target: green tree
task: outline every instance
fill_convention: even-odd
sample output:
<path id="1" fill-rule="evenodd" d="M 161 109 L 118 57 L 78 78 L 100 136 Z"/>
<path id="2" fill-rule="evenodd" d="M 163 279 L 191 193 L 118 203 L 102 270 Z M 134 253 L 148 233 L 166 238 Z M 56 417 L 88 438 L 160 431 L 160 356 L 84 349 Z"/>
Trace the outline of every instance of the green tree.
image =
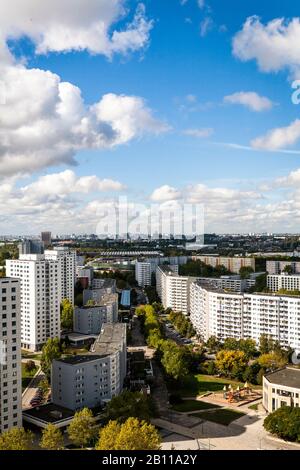
<path id="1" fill-rule="evenodd" d="M 42 349 L 41 366 L 42 371 L 44 372 L 48 380 L 50 380 L 51 374 L 51 369 L 52 361 L 55 359 L 59 359 L 62 355 L 60 342 L 59 338 L 49 338 L 45 344 Z"/>
<path id="2" fill-rule="evenodd" d="M 210 337 L 205 344 L 205 345 L 209 351 L 218 351 L 220 347 L 220 343 L 216 337 L 217 336 L 210 336 Z"/>
<path id="3" fill-rule="evenodd" d="M 73 328 L 73 319 L 74 309 L 72 303 L 67 299 L 63 299 L 61 303 L 61 327 L 68 330 Z"/>
<path id="4" fill-rule="evenodd" d="M 286 265 L 283 270 L 284 273 L 291 274 L 293 273 L 293 269 L 291 265 Z"/>
<path id="5" fill-rule="evenodd" d="M 240 351 L 232 351 L 222 350 L 217 353 L 215 364 L 217 368 L 220 373 L 226 376 L 232 377 L 236 377 L 240 374 L 242 374 L 247 366 L 248 361 L 246 356 L 244 352 Z"/>
<path id="6" fill-rule="evenodd" d="M 29 373 L 33 372 L 37 369 L 34 361 L 30 360 L 28 360 L 27 362 L 26 360 L 25 367 L 25 371 Z"/>
<path id="7" fill-rule="evenodd" d="M 258 358 L 258 362 L 261 367 L 267 371 L 273 371 L 282 367 L 287 364 L 287 358 L 286 358 L 279 354 L 274 352 L 263 354 Z"/>
<path id="8" fill-rule="evenodd" d="M 270 352 L 273 346 L 272 342 L 268 336 L 269 335 L 263 334 L 260 336 L 259 343 L 259 350 L 261 354 L 265 354 Z"/>
<path id="9" fill-rule="evenodd" d="M 87 408 L 85 408 L 76 412 L 68 428 L 68 436 L 72 443 L 79 447 L 84 447 L 88 445 L 96 435 L 97 432 L 95 420 L 92 411 Z"/>
<path id="10" fill-rule="evenodd" d="M 113 397 L 106 407 L 106 413 L 109 420 L 113 420 L 124 421 L 130 417 L 136 417 L 143 420 L 149 420 L 154 414 L 154 410 L 152 401 L 146 396 L 142 393 L 138 391 L 136 392 L 131 392 L 125 389 L 120 395 Z"/>
<path id="11" fill-rule="evenodd" d="M 162 349 L 163 354 L 161 362 L 167 375 L 168 375 L 176 380 L 178 380 L 184 377 L 188 374 L 188 370 L 185 358 L 184 357 L 184 350 L 176 345 L 177 344 L 173 341 L 168 340 L 163 342 Z"/>
<path id="12" fill-rule="evenodd" d="M 241 279 L 246 279 L 250 277 L 250 274 L 254 272 L 253 268 L 249 266 L 250 267 L 244 266 L 246 267 L 241 267 L 239 272 Z"/>
<path id="13" fill-rule="evenodd" d="M 144 421 L 140 421 L 136 418 L 131 417 L 124 423 L 120 425 L 115 421 L 110 421 L 108 425 L 102 429 L 101 429 L 98 443 L 96 447 L 97 450 L 160 450 L 161 439 L 159 433 L 153 425 Z"/>
<path id="14" fill-rule="evenodd" d="M 46 428 L 42 431 L 42 437 L 40 442 L 40 446 L 42 449 L 51 450 L 62 450 L 64 447 L 64 439 L 61 431 L 54 425 L 50 423 L 49 423 Z"/>
<path id="15" fill-rule="evenodd" d="M 272 413 L 267 416 L 264 421 L 264 426 L 267 431 L 278 436 L 283 439 L 289 440 L 291 441 L 300 442 L 300 408 L 294 407 L 285 406 L 278 409 Z"/>
<path id="16" fill-rule="evenodd" d="M 33 434 L 31 431 L 27 431 L 23 428 L 16 428 L 11 428 L 11 429 L 0 434 L 0 450 L 17 450 L 21 451 L 26 450 L 31 450 L 33 443 Z"/>

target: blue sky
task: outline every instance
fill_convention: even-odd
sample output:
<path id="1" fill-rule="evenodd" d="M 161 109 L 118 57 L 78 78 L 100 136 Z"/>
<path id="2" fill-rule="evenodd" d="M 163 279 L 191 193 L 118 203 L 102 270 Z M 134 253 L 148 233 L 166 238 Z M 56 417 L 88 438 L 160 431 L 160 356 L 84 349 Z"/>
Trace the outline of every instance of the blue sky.
<path id="1" fill-rule="evenodd" d="M 46 176 L 72 170 L 77 178 L 89 176 L 116 181 L 127 188 L 121 194 L 127 194 L 130 200 L 148 202 L 152 200 L 164 203 L 174 200 L 197 200 L 207 207 L 206 231 L 236 231 L 298 231 L 298 192 L 300 148 L 300 132 L 297 121 L 300 107 L 291 102 L 291 83 L 300 76 L 300 50 L 294 39 L 300 38 L 299 8 L 294 1 L 253 0 L 249 2 L 234 0 L 186 0 L 143 0 L 142 16 L 150 27 L 142 39 L 121 52 L 112 44 L 113 52 L 93 50 L 89 42 L 85 48 L 72 43 L 65 48 L 53 36 L 44 38 L 43 53 L 37 50 L 41 43 L 41 33 L 33 22 L 45 18 L 44 28 L 52 32 L 53 25 L 48 23 L 46 10 L 32 16 L 29 8 L 34 0 L 28 0 L 28 10 L 20 11 L 21 16 L 1 25 L 10 55 L 27 71 L 33 69 L 56 73 L 61 82 L 68 82 L 79 88 L 86 107 L 92 106 L 108 94 L 140 97 L 155 123 L 145 124 L 129 138 L 105 146 L 76 144 L 71 150 L 74 165 L 69 157 L 50 156 L 44 163 L 34 165 L 40 157 L 37 153 L 33 166 L 18 164 L 28 158 L 18 148 L 18 163 L 3 178 L 3 184 L 10 185 L 10 197 L 16 198 L 26 210 L 11 222 L 18 211 L 15 206 L 0 218 L 0 230 L 5 233 L 7 228 L 15 233 L 29 231 L 24 221 L 30 217 L 34 220 L 31 230 L 39 230 L 47 220 L 42 214 L 43 209 L 52 213 L 64 204 L 69 230 L 83 232 L 85 227 L 93 231 L 89 220 L 79 220 L 72 216 L 92 201 L 108 201 L 117 196 L 119 192 L 86 190 L 75 195 L 57 191 L 58 202 L 50 193 L 43 194 L 42 201 L 31 195 L 32 186 Z M 114 0 L 115 6 L 127 8 L 113 20 L 107 21 L 107 31 L 110 39 L 114 31 L 133 30 L 128 26 L 141 2 Z M 106 13 L 105 0 L 75 1 L 98 9 L 99 19 Z M 72 28 L 77 21 L 66 10 L 63 25 Z M 65 228 L 63 223 L 53 222 L 55 231 L 60 232 Z M 245 25 L 248 18 L 255 16 L 260 19 L 250 20 L 248 36 Z M 13 149 L 7 157 L 11 163 L 17 158 Z M 91 28 L 88 18 L 82 27 L 90 33 Z M 285 54 L 286 47 L 296 49 L 292 55 Z M 276 19 L 280 22 L 272 27 L 270 22 Z M 286 129 L 274 135 L 273 129 Z M 253 108 L 253 102 L 258 100 L 258 109 Z M 28 195 L 24 201 L 24 186 Z M 53 18 L 56 25 L 62 20 Z M 33 142 L 32 156 L 36 150 Z"/>

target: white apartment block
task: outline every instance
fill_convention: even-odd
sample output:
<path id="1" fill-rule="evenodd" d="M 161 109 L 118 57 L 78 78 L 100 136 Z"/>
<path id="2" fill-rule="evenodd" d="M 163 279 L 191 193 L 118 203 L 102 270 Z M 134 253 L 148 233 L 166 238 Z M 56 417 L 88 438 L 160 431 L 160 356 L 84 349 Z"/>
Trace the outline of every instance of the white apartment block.
<path id="1" fill-rule="evenodd" d="M 242 267 L 251 267 L 255 272 L 255 258 L 245 257 L 228 257 L 210 256 L 200 255 L 198 256 L 192 256 L 192 260 L 196 261 L 197 260 L 201 261 L 207 265 L 211 266 L 215 268 L 219 266 L 223 266 L 229 271 L 233 273 L 238 273 Z"/>
<path id="2" fill-rule="evenodd" d="M 267 277 L 267 288 L 272 291 L 276 292 L 282 289 L 289 291 L 291 291 L 300 290 L 300 275 L 294 274 L 296 275 L 290 275 L 286 273 L 281 273 L 283 274 L 269 275 Z"/>
<path id="3" fill-rule="evenodd" d="M 77 258 L 76 251 L 70 249 L 66 247 L 58 247 L 54 250 L 45 250 L 45 259 L 58 262 L 61 275 L 61 285 L 60 287 L 61 291 L 62 299 L 68 299 L 74 306 L 74 290 L 76 279 L 76 264 Z"/>
<path id="4" fill-rule="evenodd" d="M 291 268 L 291 273 L 294 274 L 300 274 L 300 262 L 290 261 L 270 260 L 269 259 L 266 263 L 266 270 L 270 275 L 277 274 L 281 274 L 287 266 Z"/>
<path id="5" fill-rule="evenodd" d="M 21 344 L 23 348 L 35 351 L 40 350 L 44 343 L 50 338 L 60 337 L 60 305 L 63 298 L 62 291 L 62 277 L 61 265 L 57 260 L 45 259 L 45 255 L 21 255 L 19 260 L 6 260 L 6 272 L 8 276 L 20 279 L 21 289 Z"/>
<path id="6" fill-rule="evenodd" d="M 256 278 L 265 273 L 251 273 L 248 279 L 241 279 L 240 275 L 225 275 L 218 278 L 201 277 L 197 278 L 198 281 L 205 284 L 210 284 L 215 287 L 228 290 L 235 292 L 243 292 L 248 290 L 252 287 L 254 287 L 256 282 Z"/>
<path id="7" fill-rule="evenodd" d="M 0 278 L 0 433 L 9 430 L 10 428 L 22 426 L 22 399 L 21 366 L 21 345 L 20 292 L 20 283 L 18 279 L 4 278 Z"/>
<path id="8" fill-rule="evenodd" d="M 237 294 L 229 293 L 221 289 L 214 288 L 210 285 L 205 286 L 195 281 L 191 287 L 191 298 L 190 302 L 191 308 L 191 321 L 198 334 L 206 341 L 211 336 L 215 336 L 222 341 L 230 336 L 236 339 L 249 338 L 254 339 L 258 345 L 262 334 L 267 335 L 274 340 L 278 340 L 283 347 L 291 347 L 300 352 L 300 298 L 295 296 L 268 294 Z"/>
<path id="9" fill-rule="evenodd" d="M 149 262 L 145 262 L 137 261 L 135 265 L 135 278 L 139 286 L 143 288 L 147 286 L 151 286 L 152 266 L 153 265 Z"/>
<path id="10" fill-rule="evenodd" d="M 186 276 L 178 276 L 178 265 L 171 266 L 167 265 L 157 266 L 156 275 L 156 286 L 157 292 L 165 309 L 170 308 L 175 311 L 181 312 L 186 315 L 189 313 L 190 309 L 189 300 L 190 302 L 190 287 L 195 278 Z"/>

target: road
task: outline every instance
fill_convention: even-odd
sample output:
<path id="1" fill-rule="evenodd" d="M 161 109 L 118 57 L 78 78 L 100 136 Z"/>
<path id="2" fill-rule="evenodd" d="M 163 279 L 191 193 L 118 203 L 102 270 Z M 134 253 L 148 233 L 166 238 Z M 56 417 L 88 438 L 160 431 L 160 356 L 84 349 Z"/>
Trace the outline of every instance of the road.
<path id="1" fill-rule="evenodd" d="M 34 376 L 29 385 L 25 390 L 22 395 L 22 409 L 25 409 L 31 407 L 30 402 L 33 397 L 34 397 L 38 387 L 41 380 L 45 379 L 45 374 L 39 368 L 39 370 L 35 376 Z"/>

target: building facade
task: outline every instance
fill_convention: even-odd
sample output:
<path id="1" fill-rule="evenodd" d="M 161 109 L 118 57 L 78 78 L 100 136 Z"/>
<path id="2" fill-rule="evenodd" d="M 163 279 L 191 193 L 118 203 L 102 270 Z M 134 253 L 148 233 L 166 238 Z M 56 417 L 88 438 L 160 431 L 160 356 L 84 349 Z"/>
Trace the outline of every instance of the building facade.
<path id="1" fill-rule="evenodd" d="M 268 294 L 229 293 L 221 289 L 215 288 L 210 285 L 204 285 L 198 282 L 194 282 L 191 287 L 191 298 L 190 302 L 191 308 L 191 321 L 197 332 L 204 341 L 208 340 L 210 336 L 215 336 L 221 341 L 227 338 L 243 339 L 252 338 L 258 345 L 261 335 L 265 335 L 280 343 L 282 347 L 290 347 L 300 352 L 300 298 L 295 296 Z"/>
<path id="2" fill-rule="evenodd" d="M 205 264 L 211 266 L 215 268 L 219 266 L 223 266 L 229 271 L 233 273 L 239 273 L 240 269 L 244 267 L 251 267 L 255 272 L 255 258 L 245 257 L 226 257 L 212 256 L 199 255 L 191 257 L 194 261 L 198 260 L 203 262 Z"/>
<path id="3" fill-rule="evenodd" d="M 300 262 L 292 261 L 269 260 L 268 260 L 266 262 L 266 271 L 271 275 L 281 274 L 285 269 L 286 268 L 290 268 L 292 274 L 300 274 Z"/>
<path id="4" fill-rule="evenodd" d="M 44 246 L 42 242 L 38 240 L 23 240 L 18 246 L 19 251 L 19 255 L 30 254 L 43 254 L 44 252 Z"/>
<path id="5" fill-rule="evenodd" d="M 284 368 L 268 374 L 263 377 L 263 406 L 270 413 L 284 406 L 296 407 L 300 408 L 300 369 L 289 367 Z"/>
<path id="6" fill-rule="evenodd" d="M 276 292 L 282 289 L 284 290 L 291 291 L 300 291 L 300 274 L 294 274 L 281 273 L 283 274 L 278 274 L 268 275 L 267 278 L 267 288 L 272 291 Z"/>
<path id="7" fill-rule="evenodd" d="M 61 272 L 57 261 L 46 260 L 44 255 L 21 255 L 19 260 L 6 260 L 6 271 L 8 276 L 20 279 L 21 291 L 21 344 L 23 348 L 35 351 L 40 350 L 44 343 L 50 338 L 60 337 L 60 305 L 62 298 L 61 287 L 62 283 L 61 276 Z"/>
<path id="8" fill-rule="evenodd" d="M 139 286 L 143 288 L 147 286 L 151 286 L 152 274 L 152 263 L 148 262 L 137 261 L 135 265 L 135 278 Z"/>
<path id="9" fill-rule="evenodd" d="M 190 313 L 190 287 L 195 278 L 186 276 L 178 276 L 178 265 L 170 266 L 172 265 L 163 265 L 156 268 L 156 286 L 157 292 L 165 309 L 170 308 L 175 311 L 181 312 L 186 315 Z"/>
<path id="10" fill-rule="evenodd" d="M 83 356 L 77 356 L 53 361 L 52 366 L 52 399 L 54 404 L 59 405 L 72 410 L 80 409 L 84 407 L 92 408 L 100 406 L 106 403 L 122 391 L 125 377 L 127 372 L 126 333 L 126 324 L 104 324 L 101 333 L 92 347 L 91 354 Z"/>
<path id="11" fill-rule="evenodd" d="M 21 328 L 20 305 L 20 284 L 19 280 L 10 278 L 0 278 L 0 375 L 0 433 L 4 432 L 14 427 L 22 427 L 22 384 L 21 361 Z"/>
<path id="12" fill-rule="evenodd" d="M 75 307 L 74 312 L 74 332 L 82 334 L 91 335 L 99 335 L 104 323 L 114 323 L 118 321 L 118 294 L 105 294 L 102 298 L 98 306 L 93 306 Z"/>
<path id="13" fill-rule="evenodd" d="M 61 283 L 60 289 L 61 293 L 62 299 L 68 299 L 74 306 L 74 291 L 76 279 L 76 260 L 77 258 L 75 250 L 72 250 L 67 247 L 59 247 L 54 250 L 45 250 L 45 259 L 50 261 L 54 261 L 58 263 L 59 267 Z"/>

